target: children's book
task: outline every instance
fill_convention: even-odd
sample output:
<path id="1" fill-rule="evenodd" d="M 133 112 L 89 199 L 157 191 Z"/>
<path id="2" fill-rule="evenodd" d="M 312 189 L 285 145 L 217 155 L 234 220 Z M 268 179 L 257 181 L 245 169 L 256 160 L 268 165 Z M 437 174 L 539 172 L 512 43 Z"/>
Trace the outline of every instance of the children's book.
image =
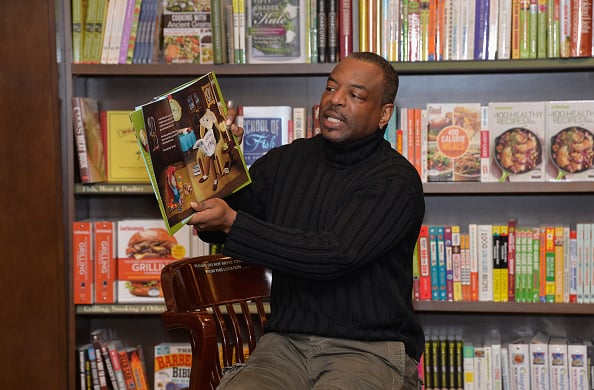
<path id="1" fill-rule="evenodd" d="M 193 213 L 190 203 L 216 197 L 222 198 L 248 185 L 251 181 L 242 153 L 234 136 L 225 124 L 226 106 L 215 73 L 210 72 L 159 96 L 147 103 L 137 107 L 130 115 L 134 130 L 165 225 L 170 234 L 176 233 L 190 218 Z"/>

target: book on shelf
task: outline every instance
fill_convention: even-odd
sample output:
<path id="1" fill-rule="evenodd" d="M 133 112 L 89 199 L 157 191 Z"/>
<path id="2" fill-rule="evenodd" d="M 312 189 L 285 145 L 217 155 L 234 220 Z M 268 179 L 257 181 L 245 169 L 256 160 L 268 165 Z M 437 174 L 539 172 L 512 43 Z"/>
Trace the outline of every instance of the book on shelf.
<path id="1" fill-rule="evenodd" d="M 559 0 L 547 0 L 547 58 L 558 58 L 560 55 L 560 12 L 559 8 L 560 4 Z"/>
<path id="2" fill-rule="evenodd" d="M 125 41 L 125 49 L 120 51 L 120 56 L 119 63 L 124 64 L 132 64 L 133 61 L 134 51 L 136 44 L 139 31 L 140 19 L 141 11 L 144 4 L 144 0 L 135 0 L 134 8 L 132 16 L 130 22 L 130 30 L 126 41 L 126 36 L 123 36 L 123 44 Z"/>
<path id="3" fill-rule="evenodd" d="M 233 26 L 233 40 L 234 64 L 246 64 L 246 5 L 245 0 L 232 0 Z"/>
<path id="4" fill-rule="evenodd" d="M 480 103 L 428 103 L 426 108 L 428 124 L 427 137 L 427 182 L 437 182 L 480 181 L 480 150 L 481 110 Z"/>
<path id="5" fill-rule="evenodd" d="M 594 100 L 549 101 L 544 103 L 546 108 L 546 130 L 547 150 L 546 181 L 594 181 Z"/>
<path id="6" fill-rule="evenodd" d="M 478 243 L 477 254 L 479 285 L 478 298 L 479 301 L 493 301 L 494 293 L 493 264 L 493 241 L 492 224 L 478 224 L 477 227 L 477 245 Z"/>
<path id="7" fill-rule="evenodd" d="M 189 203 L 216 197 L 222 198 L 248 185 L 251 181 L 243 155 L 234 136 L 225 124 L 226 106 L 215 74 L 211 72 L 184 84 L 136 108 L 130 116 L 137 140 L 136 150 L 140 152 L 150 179 L 166 227 L 170 233 L 175 232 L 189 220 L 194 212 Z M 250 133 L 246 130 L 243 143 L 249 145 Z"/>
<path id="8" fill-rule="evenodd" d="M 135 384 L 137 390 L 149 390 L 148 378 L 144 354 L 144 351 L 141 345 L 137 345 L 139 346 L 125 348 L 124 350 L 127 354 Z"/>
<path id="9" fill-rule="evenodd" d="M 149 178 L 146 171 L 132 126 L 130 122 L 130 110 L 104 110 L 100 112 L 102 133 L 104 141 L 105 158 L 107 169 L 107 182 L 112 183 L 149 183 Z"/>
<path id="10" fill-rule="evenodd" d="M 126 385 L 125 390 L 133 390 L 137 389 L 136 384 L 130 363 L 129 356 L 129 352 L 135 349 L 132 347 L 128 347 L 117 350 L 117 354 L 124 379 L 125 385 Z"/>
<path id="11" fill-rule="evenodd" d="M 431 300 L 432 296 L 431 287 L 431 282 L 429 252 L 429 226 L 424 224 L 421 227 L 418 241 L 419 243 L 418 247 L 419 261 L 419 300 Z"/>
<path id="12" fill-rule="evenodd" d="M 94 303 L 101 304 L 112 303 L 116 303 L 116 255 L 115 251 L 116 225 L 116 221 L 93 221 L 94 247 L 93 255 L 94 271 L 94 285 L 95 289 Z"/>
<path id="13" fill-rule="evenodd" d="M 72 63 L 81 63 L 82 61 L 86 26 L 87 0 L 73 0 L 71 8 L 72 43 Z"/>
<path id="14" fill-rule="evenodd" d="M 475 389 L 475 377 L 474 360 L 475 356 L 474 349 L 474 345 L 469 342 L 464 342 L 462 352 L 463 350 L 463 368 L 464 374 L 463 389 Z"/>
<path id="15" fill-rule="evenodd" d="M 593 53 L 592 38 L 592 22 L 593 16 L 592 12 L 593 2 L 592 0 L 572 0 L 570 3 L 571 24 L 570 29 L 571 33 L 570 46 L 570 57 L 592 57 Z"/>
<path id="16" fill-rule="evenodd" d="M 114 8 L 116 15 L 115 19 L 111 27 L 111 31 L 107 55 L 107 64 L 119 64 L 120 52 L 122 44 L 122 38 L 124 34 L 124 28 L 127 22 L 126 18 L 132 16 L 132 10 L 128 13 L 129 6 L 128 5 L 129 0 L 115 0 L 115 8 Z M 131 0 L 130 1 L 130 5 L 132 5 Z M 114 1 L 114 0 L 111 0 L 110 3 Z"/>
<path id="17" fill-rule="evenodd" d="M 559 56 L 562 58 L 567 58 L 571 56 L 571 29 L 572 25 L 571 6 L 572 0 L 559 0 L 559 43 L 560 47 L 559 52 Z"/>
<path id="18" fill-rule="evenodd" d="M 550 337 L 542 332 L 537 332 L 532 338 L 529 345 L 530 357 L 530 379 L 531 389 L 538 390 L 550 390 L 549 365 L 549 352 L 548 350 Z"/>
<path id="19" fill-rule="evenodd" d="M 190 229 L 189 225 L 184 225 L 173 234 L 169 234 L 165 228 L 162 221 L 158 219 L 128 219 L 117 221 L 117 303 L 163 303 L 163 297 L 160 280 L 160 272 L 164 266 L 174 261 L 189 257 L 190 253 Z"/>
<path id="20" fill-rule="evenodd" d="M 293 107 L 292 120 L 293 125 L 292 127 L 293 131 L 290 135 L 289 140 L 291 142 L 296 139 L 302 138 L 306 138 L 307 126 L 307 111 L 306 107 L 302 106 Z"/>
<path id="21" fill-rule="evenodd" d="M 78 383 L 81 390 L 93 389 L 93 377 L 91 371 L 91 364 L 88 353 L 88 349 L 92 348 L 92 344 L 88 343 L 77 346 L 77 353 L 78 357 L 77 361 L 78 367 Z"/>
<path id="22" fill-rule="evenodd" d="M 490 136 L 489 147 L 490 165 L 486 168 L 489 172 L 489 181 L 496 182 L 510 181 L 515 182 L 544 182 L 546 153 L 545 130 L 545 110 L 544 103 L 539 101 L 533 102 L 492 102 L 488 103 L 489 111 L 488 125 Z"/>
<path id="23" fill-rule="evenodd" d="M 548 350 L 548 354 L 550 389 L 553 390 L 569 389 L 569 366 L 568 343 L 568 339 L 565 337 L 556 337 L 551 336 L 549 340 Z"/>
<path id="24" fill-rule="evenodd" d="M 123 17 L 119 39 L 119 42 L 116 48 L 112 48 L 111 58 L 112 64 L 125 64 L 127 60 L 127 56 L 130 38 L 134 24 L 134 19 L 139 15 L 141 0 L 125 0 L 125 7 L 123 13 Z"/>
<path id="25" fill-rule="evenodd" d="M 244 130 L 243 143 L 243 151 L 246 163 L 249 167 L 260 157 L 267 153 L 270 149 L 287 144 L 289 139 L 289 123 L 292 119 L 292 106 L 243 106 L 243 126 Z"/>
<path id="26" fill-rule="evenodd" d="M 83 346 L 83 348 L 86 352 L 86 356 L 87 362 L 85 362 L 85 369 L 86 379 L 85 383 L 90 383 L 93 387 L 88 387 L 97 390 L 102 390 L 100 383 L 99 377 L 99 373 L 97 363 L 97 358 L 96 354 L 95 349 L 92 343 L 88 343 Z M 87 363 L 90 368 L 87 372 Z"/>
<path id="27" fill-rule="evenodd" d="M 132 57 L 132 63 L 137 64 L 143 64 L 157 62 L 160 52 L 159 48 L 161 39 L 161 32 L 162 0 L 143 0 L 140 12 L 139 19 L 138 31 Z"/>
<path id="28" fill-rule="evenodd" d="M 73 304 L 92 304 L 94 296 L 93 273 L 93 234 L 92 223 L 89 221 L 74 221 L 72 225 L 73 280 L 72 278 L 73 288 Z"/>
<path id="29" fill-rule="evenodd" d="M 306 18 L 307 14 L 304 0 L 245 0 L 246 28 L 247 33 L 246 54 L 247 63 L 306 63 Z"/>
<path id="30" fill-rule="evenodd" d="M 530 352 L 529 348 L 530 342 L 530 337 L 522 337 L 513 341 L 508 344 L 509 370 L 509 379 L 513 389 L 530 389 L 531 380 L 530 357 Z"/>
<path id="31" fill-rule="evenodd" d="M 227 32 L 227 28 L 225 24 L 225 0 L 210 0 L 212 35 L 212 41 L 213 63 L 216 64 L 221 64 L 228 63 L 227 52 L 227 40 L 226 36 Z"/>
<path id="32" fill-rule="evenodd" d="M 72 109 L 72 119 L 78 164 L 81 183 L 85 184 L 105 181 L 107 179 L 106 172 L 106 166 L 103 141 L 101 129 L 98 102 L 96 99 L 85 97 L 74 97 L 71 99 Z"/>
<path id="33" fill-rule="evenodd" d="M 338 0 L 338 25 L 337 29 L 339 38 L 338 49 L 339 60 L 341 60 L 353 52 L 353 35 L 354 31 L 353 26 L 353 9 L 354 11 L 353 3 L 358 0 Z M 390 47 L 394 53 L 397 48 L 397 44 L 395 41 Z M 389 14 L 394 17 L 394 21 L 397 21 L 397 13 Z M 386 41 L 390 36 L 394 39 L 394 35 L 386 35 Z M 394 61 L 398 58 L 391 58 Z M 391 8 L 396 9 L 396 6 Z M 395 34 L 394 30 L 391 31 Z"/>
<path id="34" fill-rule="evenodd" d="M 192 365 L 192 349 L 190 343 L 180 343 L 164 342 L 154 346 L 154 388 L 159 389 L 167 389 L 171 388 L 180 389 L 189 388 L 190 382 L 190 373 Z"/>
<path id="35" fill-rule="evenodd" d="M 113 336 L 110 329 L 104 328 L 92 330 L 90 334 L 91 342 L 95 350 L 97 360 L 98 372 L 103 368 L 106 382 L 106 388 L 115 389 L 119 389 L 120 385 L 114 369 L 108 347 L 109 342 L 113 339 Z M 100 379 L 99 377 L 100 386 L 102 382 L 100 373 L 99 373 Z"/>
<path id="36" fill-rule="evenodd" d="M 589 389 L 589 376 L 588 349 L 586 343 L 582 339 L 575 337 L 570 337 L 567 341 L 567 361 L 568 365 L 569 389 L 572 390 L 576 390 Z"/>
<path id="37" fill-rule="evenodd" d="M 192 2 L 181 2 L 173 0 L 164 0 L 162 16 L 163 54 L 166 63 L 179 63 L 212 64 L 214 60 L 213 55 L 213 45 L 211 1 L 207 0 Z"/>

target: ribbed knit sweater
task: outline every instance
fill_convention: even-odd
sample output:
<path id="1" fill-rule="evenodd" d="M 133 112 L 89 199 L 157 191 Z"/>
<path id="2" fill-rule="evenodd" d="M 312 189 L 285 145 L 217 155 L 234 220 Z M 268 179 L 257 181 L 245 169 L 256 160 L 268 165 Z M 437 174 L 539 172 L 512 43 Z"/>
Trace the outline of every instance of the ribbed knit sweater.
<path id="1" fill-rule="evenodd" d="M 296 140 L 290 144 L 271 150 L 251 166 L 252 184 L 228 198 L 228 203 L 239 213 L 224 243 L 223 253 L 248 262 L 272 269 L 271 314 L 266 331 L 294 333 L 372 341 L 401 341 L 405 343 L 407 354 L 418 360 L 424 348 L 424 336 L 421 326 L 413 319 L 412 296 L 412 255 L 424 214 L 424 201 L 422 185 L 415 168 L 383 139 L 383 132 L 379 130 L 375 134 L 349 145 L 331 143 L 321 136 Z"/>

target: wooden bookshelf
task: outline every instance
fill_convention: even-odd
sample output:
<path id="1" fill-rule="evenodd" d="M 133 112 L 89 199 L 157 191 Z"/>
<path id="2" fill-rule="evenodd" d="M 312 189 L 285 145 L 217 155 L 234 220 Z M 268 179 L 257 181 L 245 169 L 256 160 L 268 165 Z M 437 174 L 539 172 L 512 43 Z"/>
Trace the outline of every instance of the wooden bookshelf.
<path id="1" fill-rule="evenodd" d="M 238 104 L 268 105 L 283 104 L 310 107 L 318 101 L 333 64 L 233 65 L 150 64 L 140 65 L 113 65 L 65 64 L 64 69 L 63 101 L 77 94 L 98 98 L 104 109 L 124 109 L 129 108 L 181 83 L 210 71 L 216 73 L 226 98 L 231 98 Z M 568 59 L 394 63 L 400 75 L 400 85 L 396 104 L 401 107 L 422 106 L 429 102 L 473 101 L 485 104 L 491 101 L 514 101 L 594 99 L 594 58 Z M 424 183 L 427 224 L 458 224 L 463 226 L 469 222 L 507 221 L 509 217 L 518 217 L 520 224 L 538 224 L 553 221 L 572 223 L 579 221 L 594 221 L 594 183 L 579 182 L 543 183 Z M 551 329 L 578 335 L 594 334 L 594 304 L 577 304 L 414 301 L 415 310 L 425 328 L 444 326 L 460 327 L 469 335 L 479 337 L 487 330 L 500 330 L 508 337 L 512 337 L 514 330 L 525 327 Z M 67 227 L 76 218 L 142 216 L 155 211 L 151 185 L 102 184 L 82 185 L 74 182 L 75 161 L 69 109 L 66 108 L 62 127 L 64 175 L 66 201 L 64 223 Z M 69 349 L 73 352 L 77 342 L 84 339 L 92 328 L 102 326 L 120 327 L 124 335 L 144 344 L 146 350 L 170 334 L 163 330 L 160 314 L 165 308 L 161 305 L 89 305 L 72 308 L 69 332 L 74 335 L 69 342 Z M 74 389 L 75 361 L 71 355 L 69 362 L 71 375 L 69 388 Z"/>

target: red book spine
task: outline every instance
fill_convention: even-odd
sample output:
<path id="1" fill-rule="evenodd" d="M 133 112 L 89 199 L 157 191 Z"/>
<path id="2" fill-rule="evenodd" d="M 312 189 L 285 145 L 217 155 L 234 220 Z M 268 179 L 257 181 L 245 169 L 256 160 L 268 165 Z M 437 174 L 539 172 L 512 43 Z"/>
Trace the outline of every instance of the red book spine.
<path id="1" fill-rule="evenodd" d="M 352 0 L 339 0 L 338 8 L 339 30 L 339 59 L 341 60 L 353 52 L 353 27 Z"/>
<path id="2" fill-rule="evenodd" d="M 419 255 L 419 292 L 420 290 L 419 299 L 422 300 L 431 300 L 431 277 L 430 272 L 429 249 L 429 244 L 428 225 L 422 225 L 419 236 L 419 247 L 418 251 Z"/>
<path id="3" fill-rule="evenodd" d="M 592 4 L 593 0 L 571 0 L 571 31 L 570 52 L 571 57 L 591 57 L 593 53 L 592 52 Z"/>

